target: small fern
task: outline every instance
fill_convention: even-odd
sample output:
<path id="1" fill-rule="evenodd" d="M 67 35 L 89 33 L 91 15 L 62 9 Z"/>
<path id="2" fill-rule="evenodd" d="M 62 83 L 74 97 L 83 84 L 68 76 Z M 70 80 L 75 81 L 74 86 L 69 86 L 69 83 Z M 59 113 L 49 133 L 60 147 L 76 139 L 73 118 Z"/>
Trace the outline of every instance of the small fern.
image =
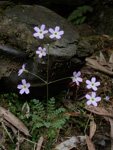
<path id="1" fill-rule="evenodd" d="M 55 109 L 55 98 L 53 96 L 51 99 L 50 97 L 49 103 L 48 101 L 46 112 L 49 113 L 53 113 Z"/>
<path id="2" fill-rule="evenodd" d="M 85 5 L 80 7 L 79 7 L 70 14 L 67 20 L 73 22 L 71 23 L 78 25 L 76 24 L 81 24 L 86 20 L 86 16 L 84 16 L 85 13 L 89 11 L 90 12 L 94 11 L 93 10 L 93 8 L 89 6 Z"/>
<path id="3" fill-rule="evenodd" d="M 36 99 L 31 100 L 33 101 L 34 105 L 34 112 L 35 110 L 37 114 L 38 112 L 38 114 L 40 117 L 45 115 L 45 112 L 44 107 L 40 101 Z M 37 110 L 38 110 L 39 111 L 37 111 Z"/>
<path id="4" fill-rule="evenodd" d="M 33 103 L 35 104 L 34 109 L 35 110 L 33 114 L 29 115 L 32 117 L 33 125 L 33 130 L 37 128 L 43 127 L 50 128 L 61 129 L 66 122 L 67 119 L 69 119 L 69 116 L 67 116 L 64 114 L 66 110 L 63 108 L 61 108 L 55 109 L 55 98 L 51 98 L 48 103 L 46 107 L 43 106 L 41 102 L 38 101 L 40 100 L 33 99 Z"/>

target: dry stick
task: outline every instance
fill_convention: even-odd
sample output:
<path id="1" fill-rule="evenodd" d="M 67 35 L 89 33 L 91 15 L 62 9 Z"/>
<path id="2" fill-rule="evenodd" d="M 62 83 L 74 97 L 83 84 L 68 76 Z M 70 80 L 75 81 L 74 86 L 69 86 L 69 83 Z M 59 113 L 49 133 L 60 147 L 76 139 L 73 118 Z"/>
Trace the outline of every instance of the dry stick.
<path id="1" fill-rule="evenodd" d="M 3 127 L 7 133 L 12 142 L 14 143 L 14 142 L 12 138 L 10 135 L 10 134 L 5 126 L 3 122 L 1 122 Z"/>
<path id="2" fill-rule="evenodd" d="M 90 118 L 92 114 L 91 112 L 90 115 L 88 119 L 87 123 L 84 130 L 84 133 L 86 133 L 86 131 Z"/>
<path id="3" fill-rule="evenodd" d="M 37 143 L 25 138 L 25 140 L 29 142 L 34 144 L 34 148 L 36 147 Z M 36 149 L 34 149 L 34 150 L 35 150 Z"/>

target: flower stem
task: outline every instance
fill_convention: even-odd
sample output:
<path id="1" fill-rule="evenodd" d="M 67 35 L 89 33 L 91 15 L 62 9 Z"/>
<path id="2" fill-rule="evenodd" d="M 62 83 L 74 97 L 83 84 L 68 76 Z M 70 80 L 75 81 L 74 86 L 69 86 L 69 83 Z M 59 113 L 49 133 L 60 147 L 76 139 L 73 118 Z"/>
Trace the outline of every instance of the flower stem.
<path id="1" fill-rule="evenodd" d="M 66 77 L 64 78 L 63 78 L 56 80 L 49 82 L 49 84 L 50 84 L 60 81 L 71 78 L 72 77 Z"/>
<path id="2" fill-rule="evenodd" d="M 49 91 L 49 86 L 48 88 L 49 82 L 49 44 L 47 44 L 48 48 L 47 46 L 48 53 L 47 66 L 47 105 L 48 103 Z"/>
<path id="3" fill-rule="evenodd" d="M 38 78 L 46 84 L 48 83 L 40 77 L 36 75 L 35 74 L 28 71 L 29 70 L 23 70 L 26 72 Z"/>

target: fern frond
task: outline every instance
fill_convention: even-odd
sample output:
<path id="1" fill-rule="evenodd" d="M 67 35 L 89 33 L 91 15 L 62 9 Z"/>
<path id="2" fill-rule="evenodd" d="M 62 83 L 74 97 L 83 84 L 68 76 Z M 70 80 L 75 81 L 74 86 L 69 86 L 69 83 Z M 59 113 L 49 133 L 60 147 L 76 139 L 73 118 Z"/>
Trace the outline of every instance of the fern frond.
<path id="1" fill-rule="evenodd" d="M 44 126 L 44 124 L 39 122 L 40 123 L 35 123 L 33 126 L 33 130 L 36 130 L 34 129 L 39 128 Z"/>
<path id="2" fill-rule="evenodd" d="M 66 123 L 66 119 L 64 118 L 60 118 L 62 119 L 56 118 L 58 119 L 54 120 L 53 124 L 52 122 L 51 125 L 53 128 L 61 129 L 64 124 Z"/>
<path id="3" fill-rule="evenodd" d="M 49 128 L 51 125 L 51 123 L 49 122 L 44 122 L 44 126 L 47 128 Z"/>
<path id="4" fill-rule="evenodd" d="M 55 98 L 53 97 L 51 98 L 50 99 L 48 103 L 46 109 L 48 115 L 50 112 L 50 114 L 54 112 L 55 108 Z"/>
<path id="5" fill-rule="evenodd" d="M 35 99 L 33 99 L 34 104 L 35 104 L 34 108 L 38 115 L 40 116 L 44 116 L 45 114 L 44 106 L 43 105 L 39 100 Z"/>

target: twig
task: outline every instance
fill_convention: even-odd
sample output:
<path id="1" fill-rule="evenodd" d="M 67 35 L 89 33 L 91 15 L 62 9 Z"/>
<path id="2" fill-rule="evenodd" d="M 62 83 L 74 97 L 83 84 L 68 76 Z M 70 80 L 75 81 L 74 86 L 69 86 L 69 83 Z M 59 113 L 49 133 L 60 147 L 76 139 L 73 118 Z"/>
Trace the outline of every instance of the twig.
<path id="1" fill-rule="evenodd" d="M 84 130 L 84 133 L 86 133 L 86 131 L 90 118 L 92 115 L 92 113 L 90 113 L 90 115 L 88 119 L 87 123 Z"/>
<path id="2" fill-rule="evenodd" d="M 1 122 L 3 127 L 7 133 L 12 142 L 14 143 L 14 142 L 11 136 L 3 122 Z"/>

